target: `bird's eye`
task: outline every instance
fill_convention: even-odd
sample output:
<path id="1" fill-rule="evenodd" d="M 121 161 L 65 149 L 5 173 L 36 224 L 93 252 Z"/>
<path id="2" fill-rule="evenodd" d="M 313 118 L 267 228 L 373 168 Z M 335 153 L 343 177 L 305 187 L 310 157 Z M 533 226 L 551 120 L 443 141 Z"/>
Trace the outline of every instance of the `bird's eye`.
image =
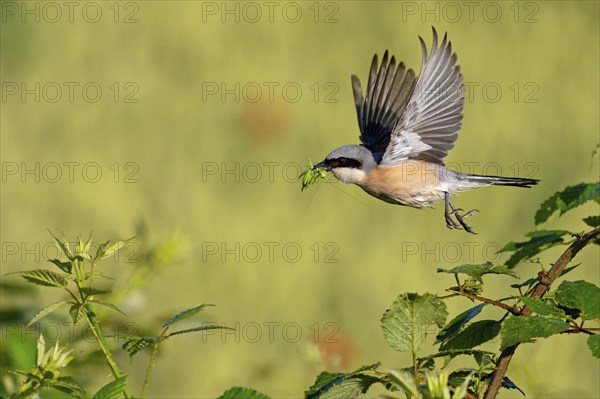
<path id="1" fill-rule="evenodd" d="M 332 159 L 326 161 L 327 166 L 331 167 L 332 168 L 357 168 L 357 169 L 361 167 L 361 162 L 355 159 L 348 158 L 344 157 L 341 157 Z"/>

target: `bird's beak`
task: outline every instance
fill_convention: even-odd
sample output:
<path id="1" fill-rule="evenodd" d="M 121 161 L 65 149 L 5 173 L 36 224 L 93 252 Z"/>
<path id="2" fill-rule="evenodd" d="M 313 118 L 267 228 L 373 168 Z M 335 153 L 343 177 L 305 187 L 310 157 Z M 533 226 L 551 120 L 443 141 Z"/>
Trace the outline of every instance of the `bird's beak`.
<path id="1" fill-rule="evenodd" d="M 325 165 L 325 161 L 322 161 L 318 163 L 313 166 L 314 169 L 319 168 L 326 168 L 324 169 L 328 170 L 330 169 Z"/>

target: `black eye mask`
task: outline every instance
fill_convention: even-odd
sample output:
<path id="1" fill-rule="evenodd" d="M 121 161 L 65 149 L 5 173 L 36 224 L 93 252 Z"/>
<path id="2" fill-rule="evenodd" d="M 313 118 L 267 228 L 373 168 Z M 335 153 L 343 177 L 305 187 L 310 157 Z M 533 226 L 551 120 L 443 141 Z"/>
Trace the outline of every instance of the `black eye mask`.
<path id="1" fill-rule="evenodd" d="M 342 167 L 351 168 L 357 168 L 357 169 L 361 167 L 361 162 L 355 159 L 346 158 L 344 157 L 339 158 L 328 159 L 324 161 L 325 165 L 330 168 L 338 168 Z"/>

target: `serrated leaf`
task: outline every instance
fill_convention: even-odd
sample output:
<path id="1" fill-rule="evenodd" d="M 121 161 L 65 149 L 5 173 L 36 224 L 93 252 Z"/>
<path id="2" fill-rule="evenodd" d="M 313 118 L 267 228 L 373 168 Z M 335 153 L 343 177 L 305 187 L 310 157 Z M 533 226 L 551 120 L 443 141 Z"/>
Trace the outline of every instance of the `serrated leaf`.
<path id="1" fill-rule="evenodd" d="M 566 267 L 562 270 L 559 276 L 561 277 L 565 275 L 576 268 L 582 264 L 580 263 L 577 264 L 573 266 L 567 267 Z"/>
<path id="2" fill-rule="evenodd" d="M 364 366 L 353 372 L 349 373 L 335 373 L 323 372 L 318 376 L 316 381 L 305 393 L 305 399 L 352 399 L 363 393 L 366 393 L 371 385 L 382 381 L 372 373 L 379 365 L 378 363 L 372 365 Z"/>
<path id="3" fill-rule="evenodd" d="M 540 230 L 525 234 L 530 237 L 530 241 L 516 242 L 510 242 L 503 247 L 499 252 L 514 252 L 505 264 L 511 269 L 520 262 L 531 258 L 544 250 L 564 243 L 563 235 L 572 235 L 571 232 L 564 230 Z"/>
<path id="4" fill-rule="evenodd" d="M 220 396 L 216 399 L 270 399 L 268 396 L 255 390 L 249 388 L 239 387 L 233 387 L 226 391 Z"/>
<path id="5" fill-rule="evenodd" d="M 596 334 L 594 335 L 590 335 L 587 340 L 588 345 L 594 357 L 599 358 L 600 358 L 600 335 Z"/>
<path id="6" fill-rule="evenodd" d="M 387 375 L 390 381 L 396 388 L 403 391 L 408 398 L 412 398 L 414 397 L 419 398 L 421 397 L 419 393 L 418 386 L 414 377 L 411 373 L 403 370 L 390 370 Z"/>
<path id="7" fill-rule="evenodd" d="M 472 323 L 463 330 L 453 337 L 451 338 L 441 345 L 440 350 L 461 349 L 472 349 L 496 337 L 500 331 L 501 327 L 501 323 L 495 320 L 481 320 Z"/>
<path id="8" fill-rule="evenodd" d="M 70 308 L 69 313 L 71 316 L 74 324 L 78 324 L 76 323 L 78 322 L 81 309 L 81 304 L 79 303 L 74 303 Z"/>
<path id="9" fill-rule="evenodd" d="M 120 313 L 124 315 L 127 315 L 115 305 L 107 302 L 96 300 L 98 299 L 91 299 L 87 302 L 97 304 L 102 306 L 107 307 Z"/>
<path id="10" fill-rule="evenodd" d="M 456 387 L 456 388 L 452 396 L 453 399 L 461 399 L 465 398 L 468 392 L 469 385 L 471 381 L 472 375 L 473 377 L 473 372 L 464 378 L 464 379 L 461 385 Z"/>
<path id="11" fill-rule="evenodd" d="M 96 262 L 100 260 L 103 256 L 104 255 L 108 245 L 110 242 L 111 241 L 106 241 L 106 242 L 99 244 L 95 255 L 93 259 L 93 262 Z"/>
<path id="12" fill-rule="evenodd" d="M 82 260 L 84 259 L 87 260 L 91 260 L 91 257 L 88 252 L 89 248 L 91 244 L 91 232 L 88 241 L 84 244 L 79 237 L 78 235 L 77 240 L 77 246 L 75 250 L 75 258 Z"/>
<path id="13" fill-rule="evenodd" d="M 446 306 L 442 300 L 431 294 L 420 295 L 413 293 L 406 293 L 398 296 L 396 300 L 384 314 L 381 320 L 381 324 L 385 338 L 389 346 L 396 350 L 403 351 L 416 351 L 425 340 L 428 326 L 434 324 L 441 328 L 444 324 L 447 316 Z"/>
<path id="14" fill-rule="evenodd" d="M 582 280 L 574 281 L 575 282 L 564 281 L 558 287 L 555 294 L 555 300 L 561 305 L 570 308 L 574 308 L 581 311 L 580 317 L 584 320 L 588 320 L 600 318 L 600 288 L 593 284 Z"/>
<path id="15" fill-rule="evenodd" d="M 583 220 L 587 225 L 595 228 L 600 226 L 600 216 L 589 216 L 584 218 L 583 219 Z"/>
<path id="16" fill-rule="evenodd" d="M 501 350 L 518 343 L 529 342 L 536 338 L 544 338 L 565 331 L 569 328 L 569 324 L 565 322 L 540 316 L 510 316 L 503 324 L 501 332 Z"/>
<path id="17" fill-rule="evenodd" d="M 461 313 L 449 322 L 438 334 L 436 338 L 436 343 L 441 342 L 453 336 L 460 331 L 465 324 L 466 324 L 480 313 L 484 306 L 486 306 L 486 303 L 481 303 L 472 308 L 465 311 Z"/>
<path id="18" fill-rule="evenodd" d="M 100 245 L 99 246 L 95 256 L 94 257 L 93 261 L 96 262 L 100 260 L 104 259 L 112 255 L 121 249 L 136 237 L 134 237 L 124 240 L 118 240 L 108 247 L 109 241 Z"/>
<path id="19" fill-rule="evenodd" d="M 42 318 L 54 311 L 63 305 L 67 304 L 67 302 L 65 301 L 61 301 L 54 303 L 47 306 L 38 312 L 30 321 L 27 325 L 27 327 L 31 326 L 33 324 L 38 321 Z"/>
<path id="20" fill-rule="evenodd" d="M 417 359 L 420 364 L 425 361 L 429 361 L 438 358 L 446 358 L 446 363 L 444 367 L 446 367 L 450 360 L 454 359 L 458 356 L 463 355 L 473 356 L 476 360 L 484 356 L 493 356 L 494 353 L 477 349 L 451 349 L 447 350 L 441 351 L 440 352 Z"/>
<path id="21" fill-rule="evenodd" d="M 136 354 L 141 350 L 147 347 L 154 345 L 160 338 L 155 336 L 149 337 L 140 337 L 136 336 L 134 337 L 130 337 L 123 343 L 122 348 L 127 351 L 130 357 L 132 357 Z"/>
<path id="22" fill-rule="evenodd" d="M 235 328 L 228 327 L 224 326 L 212 325 L 207 325 L 205 326 L 201 326 L 193 328 L 176 331 L 168 334 L 165 338 L 177 335 L 195 332 L 199 332 L 203 331 L 220 329 L 231 330 L 235 331 Z"/>
<path id="23" fill-rule="evenodd" d="M 122 395 L 126 388 L 126 376 L 122 376 L 112 381 L 105 385 L 101 388 L 94 394 L 93 399 L 121 399 Z"/>
<path id="24" fill-rule="evenodd" d="M 564 311 L 557 307 L 552 303 L 538 298 L 524 297 L 520 297 L 521 301 L 539 315 L 544 316 L 550 316 L 555 317 L 561 319 L 565 319 L 566 315 Z"/>
<path id="25" fill-rule="evenodd" d="M 162 325 L 163 328 L 174 324 L 178 322 L 189 318 L 200 312 L 205 308 L 214 306 L 216 305 L 210 304 L 202 304 L 202 305 L 192 308 L 183 311 L 174 316 Z"/>
<path id="26" fill-rule="evenodd" d="M 521 283 L 509 285 L 513 288 L 521 288 L 525 286 L 530 287 L 537 283 L 538 281 L 538 280 L 534 278 L 530 278 Z"/>
<path id="27" fill-rule="evenodd" d="M 109 290 L 105 290 L 89 287 L 83 287 L 79 290 L 86 296 L 97 295 L 110 293 L 110 291 Z"/>
<path id="28" fill-rule="evenodd" d="M 57 259 L 48 260 L 55 265 L 60 269 L 65 272 L 69 274 L 71 274 L 72 270 L 72 263 L 69 261 L 65 262 L 61 262 L 61 261 Z"/>
<path id="29" fill-rule="evenodd" d="M 65 376 L 67 377 L 59 377 L 55 380 L 46 380 L 46 384 L 50 387 L 66 393 L 72 396 L 77 398 L 81 398 L 85 395 L 85 391 L 84 387 L 71 377 Z"/>
<path id="30" fill-rule="evenodd" d="M 495 358 L 493 353 L 480 351 L 482 352 L 478 353 L 474 353 L 473 356 L 478 365 L 480 369 L 482 369 L 488 366 L 495 367 Z"/>
<path id="31" fill-rule="evenodd" d="M 38 269 L 34 270 L 24 271 L 8 273 L 11 274 L 16 274 L 20 275 L 28 281 L 35 284 L 44 286 L 55 287 L 63 287 L 67 285 L 67 280 L 62 276 L 55 272 L 45 269 Z"/>
<path id="32" fill-rule="evenodd" d="M 36 343 L 36 365 L 38 366 L 42 365 L 45 352 L 45 340 L 43 336 L 43 334 L 40 334 Z"/>
<path id="33" fill-rule="evenodd" d="M 590 200 L 595 199 L 597 202 L 600 195 L 600 183 L 581 183 L 575 186 L 566 187 L 563 191 L 556 193 L 543 202 L 541 206 L 535 215 L 535 224 L 538 226 L 547 221 L 556 211 L 560 210 L 560 215 L 562 215 L 568 211 L 577 207 Z"/>
<path id="34" fill-rule="evenodd" d="M 506 266 L 504 265 L 493 265 L 489 262 L 482 264 L 470 264 L 462 265 L 455 267 L 451 269 L 446 269 L 438 268 L 436 272 L 440 272 L 454 274 L 465 274 L 473 278 L 479 282 L 483 284 L 482 276 L 486 274 L 501 274 L 516 277 L 515 273 Z"/>
<path id="35" fill-rule="evenodd" d="M 57 246 L 65 256 L 69 259 L 73 259 L 73 256 L 71 255 L 69 245 L 67 241 L 63 239 L 60 239 L 56 236 L 48 229 L 49 232 L 53 238 Z"/>

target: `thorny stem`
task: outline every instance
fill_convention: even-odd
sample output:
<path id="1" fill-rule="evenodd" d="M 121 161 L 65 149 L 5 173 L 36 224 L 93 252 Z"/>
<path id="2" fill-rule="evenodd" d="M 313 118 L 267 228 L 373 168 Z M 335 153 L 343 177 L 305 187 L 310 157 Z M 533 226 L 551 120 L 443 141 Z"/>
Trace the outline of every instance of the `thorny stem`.
<path id="1" fill-rule="evenodd" d="M 158 337 L 154 343 L 153 342 L 151 355 L 148 366 L 146 371 L 144 383 L 140 395 L 140 399 L 143 399 L 147 388 L 149 383 L 150 375 L 151 371 L 154 366 L 155 362 L 155 358 L 157 353 L 159 344 L 166 338 L 165 334 L 169 328 L 167 325 L 162 332 L 160 337 Z"/>
<path id="2" fill-rule="evenodd" d="M 148 366 L 146 371 L 144 383 L 142 389 L 140 396 L 140 399 L 143 399 L 145 395 L 149 382 L 151 369 L 153 368 L 155 361 L 155 357 L 157 353 L 159 344 L 159 342 L 155 342 L 152 347 L 151 357 L 150 358 Z"/>
<path id="3" fill-rule="evenodd" d="M 418 375 L 417 377 L 418 371 L 417 358 L 417 354 L 415 350 L 413 349 L 412 353 L 413 367 L 413 372 L 415 380 L 416 381 L 418 381 Z"/>
<path id="4" fill-rule="evenodd" d="M 579 251 L 600 235 L 600 227 L 591 231 L 576 239 L 565 251 L 558 259 L 547 273 L 541 272 L 538 276 L 538 283 L 530 296 L 533 298 L 541 298 L 549 289 L 551 285 L 559 276 L 569 262 L 576 256 Z M 487 389 L 483 399 L 495 399 L 501 386 L 504 377 L 513 355 L 518 345 L 518 344 L 505 348 L 502 352 L 496 364 L 496 371 L 493 372 Z M 522 315 L 529 315 L 533 312 L 531 308 L 525 306 L 520 313 Z"/>
<path id="5" fill-rule="evenodd" d="M 461 290 L 459 291 L 451 291 L 463 296 L 472 299 L 487 303 L 501 308 L 515 315 L 520 314 L 518 310 L 511 306 L 503 303 L 499 301 L 483 297 L 465 292 Z"/>
<path id="6" fill-rule="evenodd" d="M 84 304 L 85 308 L 83 312 L 85 318 L 92 332 L 96 339 L 101 350 L 105 357 L 110 369 L 112 374 L 115 379 L 122 377 L 122 374 L 112 356 L 98 322 L 94 314 L 90 304 Z M 131 398 L 130 394 L 125 390 L 122 395 L 127 399 Z"/>

